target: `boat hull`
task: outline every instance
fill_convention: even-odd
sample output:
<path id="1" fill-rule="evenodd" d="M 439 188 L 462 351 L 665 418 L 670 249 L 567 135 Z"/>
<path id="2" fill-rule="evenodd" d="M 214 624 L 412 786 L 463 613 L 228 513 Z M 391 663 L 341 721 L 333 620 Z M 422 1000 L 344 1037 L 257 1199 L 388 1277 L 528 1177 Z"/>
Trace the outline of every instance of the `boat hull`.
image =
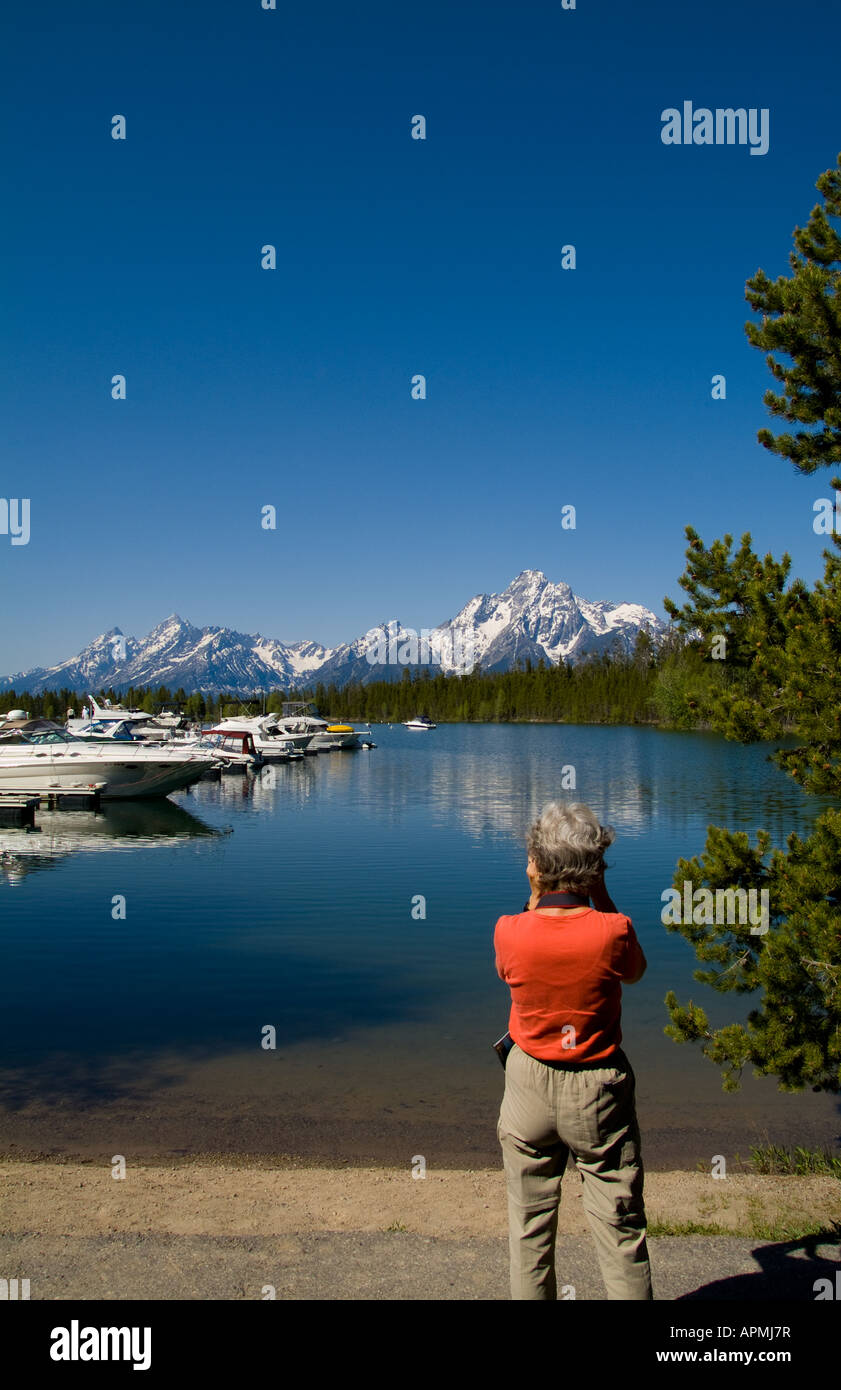
<path id="1" fill-rule="evenodd" d="M 72 790 L 103 783 L 102 799 L 114 800 L 141 797 L 162 797 L 196 783 L 213 762 L 211 758 L 191 756 L 187 758 L 155 757 L 121 761 L 119 754 L 114 757 L 95 755 L 91 746 L 77 751 L 39 749 L 36 756 L 20 757 L 18 749 L 0 752 L 0 789 L 36 793 L 54 790 Z"/>
<path id="2" fill-rule="evenodd" d="M 357 748 L 361 746 L 359 733 L 355 731 L 345 733 L 327 732 L 314 735 L 311 746 L 318 751 L 326 751 L 338 749 Z"/>

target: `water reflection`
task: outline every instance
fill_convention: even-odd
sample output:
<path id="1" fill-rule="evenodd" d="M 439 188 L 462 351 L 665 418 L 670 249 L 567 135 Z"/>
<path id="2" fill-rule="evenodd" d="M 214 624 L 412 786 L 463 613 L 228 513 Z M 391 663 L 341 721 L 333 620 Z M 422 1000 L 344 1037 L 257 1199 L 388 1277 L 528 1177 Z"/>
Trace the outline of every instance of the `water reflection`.
<path id="1" fill-rule="evenodd" d="M 422 805 L 431 820 L 454 823 L 478 840 L 492 834 L 521 840 L 531 819 L 544 803 L 552 799 L 583 800 L 625 835 L 642 836 L 667 820 L 671 837 L 697 836 L 698 827 L 713 823 L 733 829 L 766 829 L 779 845 L 793 829 L 806 828 L 831 800 L 807 796 L 770 762 L 766 746 L 742 747 L 709 735 L 671 734 L 649 729 L 566 726 L 441 726 L 419 744 L 418 736 L 385 726 L 378 729 L 378 749 L 367 767 L 360 769 L 355 759 L 330 760 L 329 781 L 337 791 L 342 783 L 355 782 L 354 794 L 372 810 L 400 820 Z"/>
<path id="2" fill-rule="evenodd" d="M 216 829 L 169 799 L 107 802 L 100 810 L 57 811 L 44 808 L 36 812 L 36 828 L 0 829 L 0 882 L 14 885 L 36 870 L 54 867 L 74 853 L 148 850 L 168 844 L 177 839 L 215 838 L 227 832 Z"/>
<path id="3" fill-rule="evenodd" d="M 666 988 L 690 995 L 697 962 L 689 945 L 662 927 L 660 891 L 670 883 L 677 856 L 698 853 L 710 822 L 753 831 L 762 824 L 780 844 L 791 830 L 805 829 L 824 803 L 805 796 L 766 759 L 766 750 L 648 729 L 460 725 L 421 735 L 381 727 L 373 751 L 338 752 L 200 783 L 165 802 L 112 803 L 101 812 L 40 812 L 40 832 L 0 831 L 0 877 L 18 883 L 31 869 L 52 867 L 3 900 L 4 971 L 0 975 L 0 1118 L 7 1140 L 28 1149 L 102 1141 L 103 1125 L 151 1145 L 353 1154 L 376 1148 L 393 1125 L 395 1151 L 414 1153 L 412 1134 L 434 1108 L 440 1128 L 426 1137 L 462 1160 L 495 1141 L 493 1112 L 501 1077 L 488 1043 L 503 1030 L 509 1001 L 493 967 L 492 931 L 499 912 L 518 910 L 525 895 L 523 837 L 531 816 L 550 798 L 576 798 L 589 802 L 621 832 L 611 859 L 616 901 L 634 920 L 649 958 L 649 973 L 626 997 L 622 1019 L 650 1121 L 676 1153 L 689 1129 L 707 1144 L 738 1116 L 745 1132 L 766 1122 L 782 1135 L 771 1083 L 722 1100 L 718 1073 L 704 1059 L 664 1038 Z M 804 1136 L 838 1131 L 831 1101 L 806 1095 L 783 1102 Z M 704 998 L 714 1025 L 733 1020 L 732 1001 Z M 260 1029 L 268 1022 L 278 1027 L 278 1051 L 263 1051 Z M 115 925 L 110 906 L 116 892 L 130 904 L 127 922 Z M 411 910 L 418 893 L 429 907 L 422 921 Z"/>
<path id="4" fill-rule="evenodd" d="M 225 773 L 217 780 L 197 784 L 186 792 L 177 794 L 182 804 L 188 804 L 192 796 L 203 809 L 213 807 L 265 811 L 275 810 L 279 796 L 286 805 L 303 806 L 314 794 L 319 770 L 317 764 L 324 764 L 334 757 L 341 761 L 342 753 L 321 755 L 287 763 L 269 764 L 255 771 L 235 770 Z"/>

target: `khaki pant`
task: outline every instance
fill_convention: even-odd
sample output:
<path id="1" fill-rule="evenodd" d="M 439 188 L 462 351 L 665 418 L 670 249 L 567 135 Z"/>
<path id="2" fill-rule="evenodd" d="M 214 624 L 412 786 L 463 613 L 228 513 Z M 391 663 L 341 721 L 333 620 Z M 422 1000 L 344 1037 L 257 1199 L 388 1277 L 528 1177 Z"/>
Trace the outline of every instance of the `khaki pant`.
<path id="1" fill-rule="evenodd" d="M 594 1236 L 599 1263 L 609 1300 L 647 1300 L 652 1298 L 643 1197 L 643 1169 L 635 1107 L 635 1077 L 623 1052 L 614 1053 L 615 1064 L 581 1069 L 559 1069 L 533 1058 L 514 1045 L 507 1058 L 505 1088 L 497 1131 L 502 1148 L 508 1195 L 511 1297 L 516 1300 L 556 1300 L 555 1249 L 561 1182 L 570 1150 L 583 1179 L 583 1204 Z"/>

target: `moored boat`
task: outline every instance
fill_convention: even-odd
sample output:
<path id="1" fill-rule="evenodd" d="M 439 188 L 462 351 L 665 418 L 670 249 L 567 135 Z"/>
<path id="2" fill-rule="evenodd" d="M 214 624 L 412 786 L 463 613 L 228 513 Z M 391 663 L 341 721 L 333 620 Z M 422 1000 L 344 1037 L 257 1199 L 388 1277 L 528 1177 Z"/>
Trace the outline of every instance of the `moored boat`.
<path id="1" fill-rule="evenodd" d="M 139 709 L 131 709 L 106 699 L 101 705 L 93 696 L 87 696 L 81 717 L 75 717 L 70 711 L 65 726 L 66 731 L 75 737 L 95 742 L 107 738 L 144 740 L 152 742 L 168 742 L 175 738 L 176 732 L 183 729 L 187 721 L 180 715 L 164 710 L 155 715 Z"/>
<path id="2" fill-rule="evenodd" d="M 283 727 L 280 716 L 273 714 L 267 714 L 260 716 L 233 717 L 229 716 L 220 720 L 217 732 L 227 732 L 231 730 L 248 730 L 252 735 L 256 749 L 263 757 L 264 761 L 285 761 L 291 752 L 297 750 L 303 753 L 309 751 L 313 740 L 312 732 L 307 729 L 288 730 Z"/>
<path id="3" fill-rule="evenodd" d="M 197 747 L 203 748 L 210 752 L 214 759 L 226 768 L 239 769 L 258 768 L 266 761 L 256 746 L 251 729 L 241 728 L 236 729 L 220 726 L 205 731 L 197 742 Z"/>
<path id="4" fill-rule="evenodd" d="M 351 725 L 340 723 L 331 723 L 320 715 L 311 702 L 284 702 L 281 715 L 274 717 L 282 730 L 295 736 L 302 733 L 309 733 L 311 738 L 311 750 L 316 751 L 327 751 L 360 747 L 363 731 L 356 730 Z"/>
<path id="5" fill-rule="evenodd" d="M 81 790 L 90 785 L 102 784 L 101 796 L 105 799 L 163 796 L 196 783 L 215 760 L 208 750 L 150 745 L 133 741 L 124 742 L 111 739 L 95 742 L 78 740 L 47 719 L 0 724 L 0 790 L 35 793 L 62 790 Z"/>

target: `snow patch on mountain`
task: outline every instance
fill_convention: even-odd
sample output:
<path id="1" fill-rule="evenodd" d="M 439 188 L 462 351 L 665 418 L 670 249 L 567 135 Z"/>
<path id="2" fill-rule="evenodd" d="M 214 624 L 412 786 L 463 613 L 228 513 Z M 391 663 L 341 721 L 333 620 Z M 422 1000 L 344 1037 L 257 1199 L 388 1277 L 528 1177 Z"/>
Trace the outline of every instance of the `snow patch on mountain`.
<path id="1" fill-rule="evenodd" d="M 379 624 L 351 642 L 331 648 L 306 640 L 289 644 L 258 634 L 244 634 L 225 627 L 197 628 L 173 612 L 142 639 L 124 636 L 118 627 L 102 634 L 72 660 L 0 678 L 0 689 L 37 692 L 65 687 L 83 693 L 106 686 L 118 691 L 141 685 L 244 694 L 294 686 L 401 678 L 403 665 L 392 660 L 385 667 L 377 657 L 386 642 L 389 652 L 399 652 L 414 635 L 395 619 Z M 499 594 L 475 594 L 453 618 L 431 630 L 430 646 L 441 653 L 440 670 L 464 670 L 464 656 L 484 670 L 510 669 L 518 660 L 579 661 L 606 651 L 629 654 L 641 629 L 658 638 L 665 625 L 652 611 L 637 603 L 583 599 L 565 582 L 552 583 L 540 570 L 524 570 Z"/>

